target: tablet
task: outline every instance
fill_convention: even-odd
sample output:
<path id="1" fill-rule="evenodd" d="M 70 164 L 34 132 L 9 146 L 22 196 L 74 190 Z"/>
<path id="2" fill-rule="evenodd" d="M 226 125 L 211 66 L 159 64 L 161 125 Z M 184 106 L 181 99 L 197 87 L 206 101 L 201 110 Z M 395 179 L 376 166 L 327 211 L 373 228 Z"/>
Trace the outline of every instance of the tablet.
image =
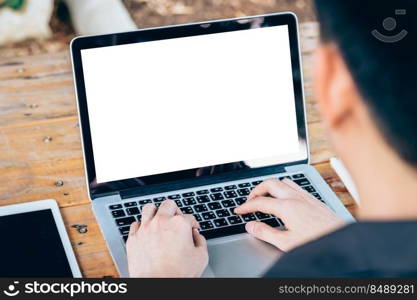
<path id="1" fill-rule="evenodd" d="M 0 207 L 0 237 L 1 241 L 0 254 L 0 277 L 82 277 L 57 204 L 55 200 L 43 200 L 39 201 Z"/>

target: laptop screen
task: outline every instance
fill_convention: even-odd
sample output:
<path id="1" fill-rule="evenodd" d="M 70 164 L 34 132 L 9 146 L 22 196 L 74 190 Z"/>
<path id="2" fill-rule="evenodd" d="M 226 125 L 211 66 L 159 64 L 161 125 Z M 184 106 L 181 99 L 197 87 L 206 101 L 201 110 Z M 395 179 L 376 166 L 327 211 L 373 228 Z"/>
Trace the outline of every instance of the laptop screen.
<path id="1" fill-rule="evenodd" d="M 288 25 L 283 25 L 243 30 L 95 48 L 81 50 L 81 54 L 96 176 L 95 184 L 99 184 L 133 178 L 136 183 L 146 185 L 226 172 L 242 169 L 263 167 L 306 158 L 305 141 L 299 138 L 294 90 L 290 43 Z"/>

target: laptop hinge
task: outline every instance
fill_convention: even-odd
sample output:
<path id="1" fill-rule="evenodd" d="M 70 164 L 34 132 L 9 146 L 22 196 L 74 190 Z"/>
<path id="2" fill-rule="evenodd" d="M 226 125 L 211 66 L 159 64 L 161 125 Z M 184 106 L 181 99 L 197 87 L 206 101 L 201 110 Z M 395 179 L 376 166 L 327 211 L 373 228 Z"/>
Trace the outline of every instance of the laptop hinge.
<path id="1" fill-rule="evenodd" d="M 102 198 L 104 197 L 117 195 L 120 193 L 118 192 L 108 192 L 106 193 L 95 194 L 91 193 L 90 195 L 90 199 L 93 200 L 97 199 L 98 198 Z"/>
<path id="2" fill-rule="evenodd" d="M 201 178 L 164 184 L 160 184 L 155 186 L 147 186 L 125 189 L 119 191 L 120 197 L 123 199 L 167 192 L 184 189 L 193 188 L 200 186 L 215 184 L 225 182 L 257 177 L 286 172 L 285 168 L 289 164 L 274 166 L 260 169 L 246 170 L 243 172 L 238 172 L 231 174 L 223 174 L 216 176 L 210 176 L 206 178 Z"/>

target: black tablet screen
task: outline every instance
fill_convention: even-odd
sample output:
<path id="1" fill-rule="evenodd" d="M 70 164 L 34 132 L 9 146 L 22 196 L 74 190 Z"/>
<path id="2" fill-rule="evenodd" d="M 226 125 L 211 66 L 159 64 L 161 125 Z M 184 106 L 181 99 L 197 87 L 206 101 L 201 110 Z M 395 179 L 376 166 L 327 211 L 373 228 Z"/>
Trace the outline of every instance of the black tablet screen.
<path id="1" fill-rule="evenodd" d="M 1 241 L 0 252 L 0 277 L 73 277 L 53 216 L 51 209 L 37 211 L 5 216 L 0 216 L 0 237 Z"/>

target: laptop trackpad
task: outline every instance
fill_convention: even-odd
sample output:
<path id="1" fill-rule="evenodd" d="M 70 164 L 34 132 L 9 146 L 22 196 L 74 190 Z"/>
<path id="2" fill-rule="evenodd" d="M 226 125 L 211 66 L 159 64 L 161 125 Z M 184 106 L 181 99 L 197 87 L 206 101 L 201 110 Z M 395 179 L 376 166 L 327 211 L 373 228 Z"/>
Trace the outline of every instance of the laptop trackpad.
<path id="1" fill-rule="evenodd" d="M 209 269 L 203 276 L 228 277 L 259 277 L 263 275 L 282 253 L 274 247 L 266 243 L 260 241 L 246 234 L 243 235 L 219 239 L 208 244 L 209 256 L 210 256 Z"/>

